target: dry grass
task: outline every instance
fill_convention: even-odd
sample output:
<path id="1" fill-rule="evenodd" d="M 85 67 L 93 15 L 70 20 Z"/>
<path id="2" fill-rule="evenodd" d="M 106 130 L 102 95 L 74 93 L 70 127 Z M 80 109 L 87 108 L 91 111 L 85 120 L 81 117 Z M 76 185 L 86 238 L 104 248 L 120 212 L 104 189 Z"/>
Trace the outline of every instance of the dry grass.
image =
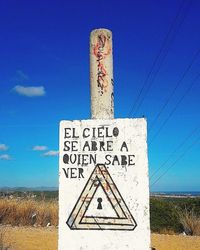
<path id="1" fill-rule="evenodd" d="M 21 200 L 13 199 L 14 200 L 6 199 L 0 199 L 0 224 L 9 224 L 13 226 L 25 226 L 36 225 L 45 226 L 49 223 L 52 225 L 57 226 L 58 224 L 58 206 L 57 201 L 37 201 L 30 199 L 25 200 Z"/>
<path id="2" fill-rule="evenodd" d="M 163 228 L 165 229 L 161 229 L 159 232 L 159 234 L 173 235 L 177 234 L 173 231 L 174 230 Z"/>
<path id="3" fill-rule="evenodd" d="M 186 209 L 182 211 L 179 213 L 180 219 L 180 221 L 183 226 L 184 230 L 187 235 L 195 235 L 200 236 L 200 217 L 198 217 L 195 213 L 193 209 L 191 210 L 189 210 L 185 208 Z"/>

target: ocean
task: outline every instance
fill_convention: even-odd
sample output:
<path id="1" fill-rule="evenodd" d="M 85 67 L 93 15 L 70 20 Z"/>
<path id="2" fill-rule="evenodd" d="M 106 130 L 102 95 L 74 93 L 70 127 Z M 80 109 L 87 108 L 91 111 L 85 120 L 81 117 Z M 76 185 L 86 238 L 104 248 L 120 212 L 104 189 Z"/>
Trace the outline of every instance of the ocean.
<path id="1" fill-rule="evenodd" d="M 159 196 L 174 196 L 181 197 L 179 196 L 186 197 L 200 197 L 200 191 L 160 191 L 156 192 L 151 192 L 151 195 L 154 196 L 158 195 Z"/>

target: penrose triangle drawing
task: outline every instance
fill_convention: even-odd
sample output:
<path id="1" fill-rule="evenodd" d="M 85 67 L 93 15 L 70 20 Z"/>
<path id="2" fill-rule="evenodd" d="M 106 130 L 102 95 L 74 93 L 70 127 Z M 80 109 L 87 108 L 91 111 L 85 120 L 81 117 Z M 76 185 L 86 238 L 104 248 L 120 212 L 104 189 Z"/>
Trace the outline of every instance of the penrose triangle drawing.
<path id="1" fill-rule="evenodd" d="M 130 230 L 134 230 L 137 225 L 135 220 L 132 215 L 109 173 L 107 168 L 102 164 L 98 164 L 93 171 L 86 184 L 73 209 L 66 223 L 71 230 L 123 230 L 127 231 Z M 97 207 L 95 208 L 97 212 L 92 213 L 93 210 L 89 208 L 93 206 L 92 203 L 94 203 L 95 195 L 99 190 L 103 190 L 104 196 L 106 197 L 107 205 L 109 202 L 109 205 L 113 211 L 112 212 L 112 217 L 108 212 L 108 217 L 105 212 L 103 212 L 106 206 L 102 205 L 105 200 L 100 197 L 97 200 Z M 87 211 L 90 210 L 89 216 Z"/>

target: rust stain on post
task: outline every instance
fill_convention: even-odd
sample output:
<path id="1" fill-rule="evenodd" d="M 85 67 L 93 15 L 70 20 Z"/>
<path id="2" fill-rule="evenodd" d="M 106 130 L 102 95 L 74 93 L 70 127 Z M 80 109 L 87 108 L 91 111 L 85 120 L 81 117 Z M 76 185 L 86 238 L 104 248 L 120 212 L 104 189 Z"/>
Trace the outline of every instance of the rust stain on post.
<path id="1" fill-rule="evenodd" d="M 96 29 L 91 32 L 90 39 L 90 78 L 91 100 L 91 119 L 110 119 L 114 118 L 114 105 L 113 82 L 113 68 L 112 45 L 112 31 L 105 29 Z"/>

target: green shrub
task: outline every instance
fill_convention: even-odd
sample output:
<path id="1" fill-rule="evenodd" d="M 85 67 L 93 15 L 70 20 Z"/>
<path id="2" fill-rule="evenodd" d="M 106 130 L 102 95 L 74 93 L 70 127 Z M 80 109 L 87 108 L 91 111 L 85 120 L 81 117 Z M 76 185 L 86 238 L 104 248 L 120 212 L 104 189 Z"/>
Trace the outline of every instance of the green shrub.
<path id="1" fill-rule="evenodd" d="M 154 232 L 171 231 L 178 232 L 182 232 L 183 228 L 180 222 L 178 212 L 173 203 L 166 200 L 159 198 L 160 199 L 152 198 L 151 197 L 150 204 L 150 218 L 151 230 Z"/>

